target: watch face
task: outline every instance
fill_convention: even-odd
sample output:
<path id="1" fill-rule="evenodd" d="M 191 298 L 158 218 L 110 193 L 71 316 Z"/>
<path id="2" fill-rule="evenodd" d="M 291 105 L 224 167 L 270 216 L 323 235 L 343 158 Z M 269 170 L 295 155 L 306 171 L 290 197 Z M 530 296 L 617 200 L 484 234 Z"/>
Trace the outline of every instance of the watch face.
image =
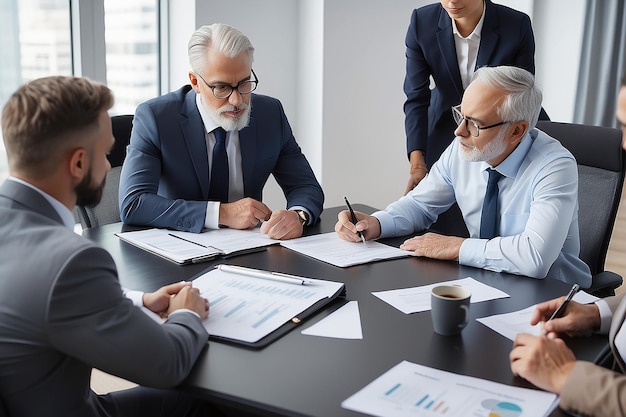
<path id="1" fill-rule="evenodd" d="M 299 216 L 302 222 L 302 224 L 303 226 L 307 224 L 308 222 L 308 216 L 306 212 L 302 210 L 296 210 L 296 212 Z"/>

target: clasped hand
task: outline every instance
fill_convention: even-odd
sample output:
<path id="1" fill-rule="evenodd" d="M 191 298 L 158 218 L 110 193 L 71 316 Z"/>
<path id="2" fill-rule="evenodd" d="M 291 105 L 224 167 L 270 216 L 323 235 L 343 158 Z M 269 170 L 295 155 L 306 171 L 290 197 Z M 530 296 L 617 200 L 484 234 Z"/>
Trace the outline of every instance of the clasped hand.
<path id="1" fill-rule="evenodd" d="M 187 309 L 196 312 L 202 320 L 208 317 L 209 309 L 209 304 L 207 299 L 200 296 L 199 289 L 192 287 L 192 282 L 179 282 L 159 288 L 157 291 L 143 294 L 143 303 L 145 307 L 163 317 L 179 309 Z"/>
<path id="2" fill-rule="evenodd" d="M 259 222 L 263 222 L 260 230 L 271 239 L 286 240 L 296 238 L 302 236 L 303 232 L 303 227 L 299 216 L 295 211 L 287 210 L 278 210 L 273 212 L 268 206 L 261 202 L 250 198 L 244 198 L 235 202 L 220 204 L 219 213 L 219 223 L 223 225 L 236 229 L 250 229 L 258 226 Z"/>

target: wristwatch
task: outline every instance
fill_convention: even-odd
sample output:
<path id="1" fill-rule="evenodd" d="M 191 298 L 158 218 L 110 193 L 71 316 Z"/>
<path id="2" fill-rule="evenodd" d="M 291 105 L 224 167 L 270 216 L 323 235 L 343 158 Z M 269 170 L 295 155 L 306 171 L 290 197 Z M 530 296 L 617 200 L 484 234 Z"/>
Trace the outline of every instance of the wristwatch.
<path id="1" fill-rule="evenodd" d="M 292 211 L 295 211 L 297 213 L 301 221 L 301 224 L 303 227 L 307 225 L 309 220 L 309 216 L 306 211 L 299 209 L 295 210 Z"/>

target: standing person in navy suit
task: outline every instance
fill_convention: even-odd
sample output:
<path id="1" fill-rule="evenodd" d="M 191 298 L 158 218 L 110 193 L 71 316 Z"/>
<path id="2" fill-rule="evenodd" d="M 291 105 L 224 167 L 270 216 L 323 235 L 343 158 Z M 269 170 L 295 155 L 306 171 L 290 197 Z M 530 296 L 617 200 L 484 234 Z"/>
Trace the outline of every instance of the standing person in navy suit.
<path id="1" fill-rule="evenodd" d="M 494 4 L 489 0 L 440 0 L 442 2 L 425 6 L 413 11 L 406 37 L 406 72 L 404 91 L 407 97 L 404 105 L 408 155 L 410 163 L 410 176 L 405 192 L 407 193 L 417 185 L 453 139 L 456 127 L 451 110 L 453 106 L 458 105 L 476 69 L 485 66 L 497 66 L 506 65 L 520 67 L 534 74 L 535 70 L 534 57 L 535 47 L 534 36 L 530 19 L 526 14 L 501 5 Z M 548 119 L 543 111 L 539 119 Z M 430 89 L 431 76 L 435 87 Z"/>
<path id="2" fill-rule="evenodd" d="M 318 221 L 323 206 L 324 194 L 307 160 L 296 142 L 281 104 L 277 99 L 252 93 L 256 88 L 258 80 L 252 68 L 254 48 L 248 38 L 235 28 L 220 23 L 200 28 L 193 33 L 188 45 L 190 85 L 139 105 L 134 116 L 132 133 L 120 179 L 120 216 L 124 223 L 197 232 L 205 228 L 229 227 L 239 229 L 253 228 L 262 220 L 261 231 L 275 239 L 289 239 L 301 236 L 305 227 Z M 285 194 L 286 209 L 273 211 L 262 202 L 262 190 L 271 173 Z M 222 145 L 223 159 L 215 163 L 214 149 Z M 219 165 L 224 168 L 220 175 L 213 175 L 213 168 Z M 220 187 L 214 186 L 214 180 L 224 180 Z M 222 191 L 220 199 L 214 195 L 218 188 Z"/>

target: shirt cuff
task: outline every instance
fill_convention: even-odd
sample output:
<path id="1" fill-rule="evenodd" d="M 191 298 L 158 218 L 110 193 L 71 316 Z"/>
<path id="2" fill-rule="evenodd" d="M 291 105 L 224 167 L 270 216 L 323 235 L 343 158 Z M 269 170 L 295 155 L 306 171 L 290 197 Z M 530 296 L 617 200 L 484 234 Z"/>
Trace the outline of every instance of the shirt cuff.
<path id="1" fill-rule="evenodd" d="M 132 301 L 134 306 L 139 307 L 143 307 L 143 298 L 144 292 L 133 290 L 123 289 L 124 293 L 124 296 Z"/>
<path id="2" fill-rule="evenodd" d="M 605 300 L 600 299 L 595 302 L 599 310 L 601 322 L 600 328 L 597 333 L 604 334 L 608 334 L 610 328 L 612 317 L 612 313 L 608 305 Z"/>
<path id="3" fill-rule="evenodd" d="M 181 313 L 186 312 L 190 313 L 194 315 L 200 319 L 200 317 L 198 313 L 189 309 L 186 309 L 182 308 L 184 309 L 179 309 L 174 311 L 168 315 L 170 317 L 177 314 Z"/>
<path id="4" fill-rule="evenodd" d="M 459 264 L 462 265 L 483 268 L 485 263 L 485 253 L 488 240 L 486 239 L 467 238 L 463 241 L 459 250 Z"/>
<path id="5" fill-rule="evenodd" d="M 207 207 L 204 225 L 205 228 L 212 229 L 219 229 L 219 212 L 220 202 L 207 201 Z"/>

